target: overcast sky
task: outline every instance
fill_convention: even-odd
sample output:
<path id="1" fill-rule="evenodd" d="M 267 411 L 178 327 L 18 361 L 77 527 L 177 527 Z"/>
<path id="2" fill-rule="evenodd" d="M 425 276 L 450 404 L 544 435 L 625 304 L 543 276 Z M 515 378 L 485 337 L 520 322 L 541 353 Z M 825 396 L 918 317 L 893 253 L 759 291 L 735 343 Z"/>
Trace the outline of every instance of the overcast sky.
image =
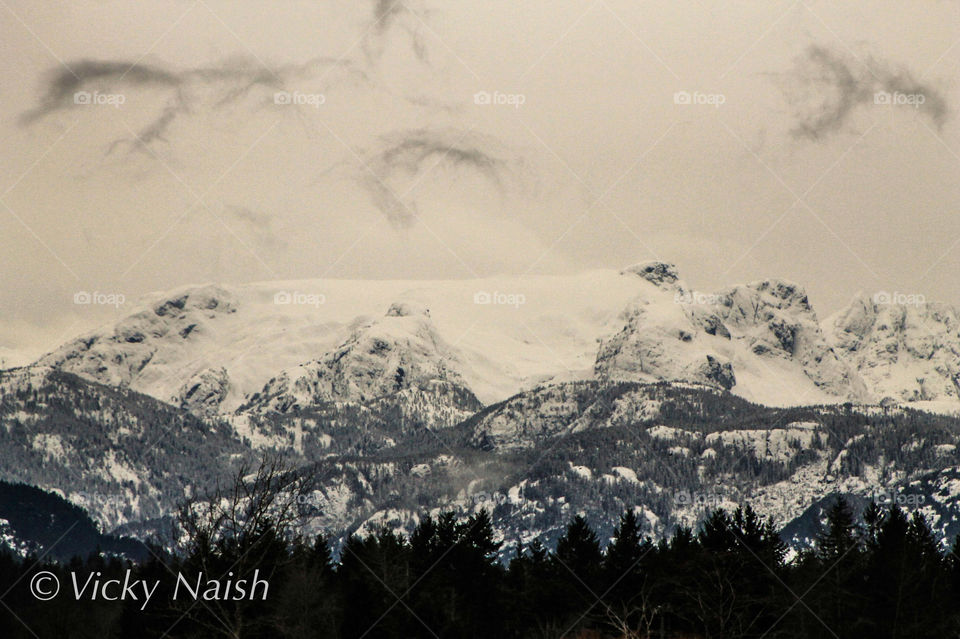
<path id="1" fill-rule="evenodd" d="M 773 276 L 803 283 L 822 316 L 839 308 L 857 291 L 896 290 L 960 304 L 960 137 L 956 115 L 960 64 L 960 3 L 954 1 L 872 2 L 805 2 L 461 0 L 198 1 L 4 0 L 0 2 L 0 350 L 49 348 L 115 311 L 72 304 L 76 291 L 120 293 L 131 301 L 144 292 L 192 283 L 312 278 L 461 278 L 498 273 L 557 273 L 658 259 L 676 262 L 687 282 L 702 291 Z"/>

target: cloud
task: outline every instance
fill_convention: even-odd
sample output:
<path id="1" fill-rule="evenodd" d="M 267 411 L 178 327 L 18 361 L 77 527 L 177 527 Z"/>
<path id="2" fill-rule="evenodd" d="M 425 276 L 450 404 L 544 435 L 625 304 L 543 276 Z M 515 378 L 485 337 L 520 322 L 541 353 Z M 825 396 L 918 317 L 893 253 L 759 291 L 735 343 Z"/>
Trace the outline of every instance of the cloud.
<path id="1" fill-rule="evenodd" d="M 895 105 L 911 106 L 940 129 L 950 112 L 945 98 L 936 88 L 917 79 L 907 70 L 892 70 L 888 64 L 872 59 L 862 62 L 821 46 L 811 46 L 797 62 L 796 67 L 783 77 L 783 85 L 796 120 L 792 133 L 795 137 L 817 141 L 839 132 L 848 126 L 854 111 L 861 106 L 875 107 Z"/>
<path id="2" fill-rule="evenodd" d="M 105 156 L 121 150 L 145 151 L 156 142 L 168 142 L 166 135 L 178 118 L 191 113 L 202 114 L 216 111 L 254 95 L 260 105 L 270 103 L 275 92 L 305 85 L 319 85 L 316 90 L 326 92 L 335 86 L 361 84 L 368 81 L 368 75 L 351 60 L 317 57 L 302 64 L 280 66 L 274 69 L 266 68 L 257 61 L 241 58 L 230 59 L 218 65 L 180 69 L 176 69 L 125 61 L 102 61 L 83 59 L 46 73 L 42 85 L 42 97 L 36 107 L 21 115 L 19 124 L 28 126 L 56 112 L 79 108 L 73 96 L 82 91 L 114 92 L 124 94 L 127 104 L 136 94 L 152 89 L 170 92 L 168 97 L 151 95 L 147 121 L 134 136 L 126 135 L 107 144 Z M 258 88 L 263 92 L 259 96 L 254 93 Z"/>
<path id="3" fill-rule="evenodd" d="M 367 169 L 360 180 L 379 210 L 397 227 L 413 226 L 417 216 L 416 202 L 403 202 L 395 187 L 390 186 L 400 178 L 415 185 L 429 172 L 445 168 L 481 176 L 498 189 L 503 189 L 512 172 L 511 162 L 503 157 L 504 153 L 494 141 L 485 137 L 455 129 L 436 130 L 430 129 L 416 129 L 384 138 L 384 146 L 364 162 Z"/>
<path id="4" fill-rule="evenodd" d="M 419 61 L 426 62 L 428 58 L 427 48 L 422 33 L 424 21 L 428 15 L 428 11 L 417 8 L 411 8 L 410 4 L 404 0 L 373 0 L 372 23 L 367 27 L 364 45 L 364 50 L 369 61 L 374 62 L 383 56 L 390 33 L 398 28 L 407 37 L 410 47 Z"/>
<path id="5" fill-rule="evenodd" d="M 24 114 L 21 118 L 22 123 L 28 124 L 57 110 L 75 107 L 74 95 L 94 84 L 136 86 L 151 86 L 176 87 L 183 81 L 177 74 L 149 65 L 119 61 L 104 61 L 84 59 L 70 63 L 66 68 L 59 68 L 47 74 L 44 94 L 38 107 Z"/>
<path id="6" fill-rule="evenodd" d="M 374 6 L 374 18 L 380 31 L 386 31 L 390 27 L 393 20 L 407 10 L 402 0 L 373 0 Z"/>
<path id="7" fill-rule="evenodd" d="M 189 110 L 183 99 L 179 94 L 175 102 L 164 107 L 156 119 L 144 126 L 134 138 L 122 138 L 114 141 L 108 145 L 106 155 L 112 155 L 117 149 L 126 147 L 131 151 L 135 150 L 142 151 L 150 155 L 148 148 L 156 141 L 167 142 L 166 133 L 177 117 Z"/>
<path id="8" fill-rule="evenodd" d="M 265 249 L 278 250 L 285 250 L 288 244 L 286 240 L 278 236 L 273 227 L 273 219 L 270 215 L 242 205 L 226 205 L 223 210 L 224 216 L 231 225 L 237 224 L 253 242 Z"/>

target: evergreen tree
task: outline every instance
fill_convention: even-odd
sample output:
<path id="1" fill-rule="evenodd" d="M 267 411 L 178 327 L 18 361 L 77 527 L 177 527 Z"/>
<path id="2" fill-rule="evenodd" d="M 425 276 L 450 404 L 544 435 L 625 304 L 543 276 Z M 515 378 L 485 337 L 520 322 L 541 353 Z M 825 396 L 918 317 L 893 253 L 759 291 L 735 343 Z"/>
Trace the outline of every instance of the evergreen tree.
<path id="1" fill-rule="evenodd" d="M 622 515 L 604 557 L 604 596 L 608 621 L 616 632 L 623 635 L 642 632 L 648 633 L 655 622 L 659 607 L 655 601 L 655 584 L 650 575 L 646 561 L 654 548 L 652 541 L 642 539 L 641 529 L 635 512 L 631 508 Z"/>
<path id="2" fill-rule="evenodd" d="M 828 508 L 826 516 L 826 526 L 821 529 L 816 538 L 814 554 L 806 565 L 807 570 L 803 582 L 803 592 L 809 591 L 808 597 L 818 613 L 812 615 L 806 607 L 799 611 L 804 616 L 814 616 L 805 620 L 805 625 L 812 630 L 817 625 L 824 626 L 841 635 L 852 633 L 863 624 L 861 616 L 863 575 L 863 543 L 862 530 L 850 503 L 842 496 L 838 496 Z"/>
<path id="3" fill-rule="evenodd" d="M 558 540 L 556 550 L 552 558 L 552 571 L 555 577 L 555 603 L 553 607 L 558 613 L 566 615 L 571 621 L 583 626 L 591 625 L 598 612 L 595 607 L 599 604 L 602 551 L 598 537 L 582 515 L 577 515 L 568 525 L 564 534 Z"/>
<path id="4" fill-rule="evenodd" d="M 821 560 L 827 563 L 838 560 L 854 550 L 861 543 L 860 534 L 860 528 L 857 522 L 855 513 L 846 498 L 839 495 L 827 511 L 827 525 L 825 530 L 821 531 L 816 540 L 816 545 Z"/>
<path id="5" fill-rule="evenodd" d="M 587 586 L 594 582 L 597 570 L 601 564 L 602 555 L 600 543 L 596 534 L 591 528 L 583 516 L 577 514 L 568 526 L 564 535 L 559 538 L 555 556 L 557 561 L 561 564 Z"/>
<path id="6" fill-rule="evenodd" d="M 614 531 L 613 538 L 606 550 L 604 561 L 604 567 L 607 572 L 607 578 L 611 585 L 625 574 L 636 569 L 641 558 L 648 549 L 643 543 L 641 529 L 636 515 L 633 510 L 629 510 L 620 516 L 620 521 Z"/>

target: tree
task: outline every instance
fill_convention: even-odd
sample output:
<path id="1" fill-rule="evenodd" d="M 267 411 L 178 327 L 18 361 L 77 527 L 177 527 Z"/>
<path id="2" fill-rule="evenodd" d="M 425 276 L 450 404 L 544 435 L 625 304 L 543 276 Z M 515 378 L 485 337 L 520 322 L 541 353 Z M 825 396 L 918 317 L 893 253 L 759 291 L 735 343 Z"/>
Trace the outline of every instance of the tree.
<path id="1" fill-rule="evenodd" d="M 552 557 L 551 566 L 554 580 L 553 609 L 558 618 L 575 625 L 581 626 L 590 623 L 596 606 L 599 605 L 602 551 L 598 537 L 582 515 L 577 515 L 566 528 L 565 532 L 558 540 L 555 552 Z"/>
<path id="2" fill-rule="evenodd" d="M 641 558 L 649 549 L 649 545 L 643 545 L 642 534 L 636 514 L 632 509 L 621 515 L 619 523 L 615 529 L 612 541 L 607 548 L 604 560 L 604 567 L 607 573 L 607 583 L 612 586 L 623 577 L 637 568 Z"/>
<path id="3" fill-rule="evenodd" d="M 300 533 L 302 521 L 300 506 L 313 484 L 313 475 L 294 471 L 281 456 L 265 455 L 254 470 L 247 462 L 241 465 L 228 488 L 218 487 L 212 494 L 185 502 L 179 506 L 177 522 L 182 560 L 181 572 L 204 585 L 210 580 L 222 582 L 246 579 L 251 582 L 255 574 L 268 586 L 239 601 L 222 599 L 206 600 L 196 606 L 192 600 L 178 601 L 185 619 L 207 636 L 223 636 L 235 639 L 263 636 L 268 626 L 268 607 L 264 600 L 269 594 L 269 587 L 291 562 L 289 547 L 302 542 Z"/>
<path id="4" fill-rule="evenodd" d="M 601 563 L 602 555 L 599 539 L 582 515 L 576 515 L 568 526 L 564 535 L 559 538 L 555 556 L 557 561 L 587 586 L 594 581 L 597 570 Z"/>
<path id="5" fill-rule="evenodd" d="M 807 560 L 802 589 L 810 593 L 805 597 L 813 604 L 811 608 L 818 610 L 817 619 L 806 619 L 810 627 L 826 626 L 842 636 L 854 632 L 854 628 L 861 623 L 859 612 L 863 603 L 863 532 L 856 515 L 849 501 L 841 495 L 836 497 L 827 509 L 826 523 L 817 534 L 814 553 Z M 810 613 L 804 607 L 800 614 Z"/>
<path id="6" fill-rule="evenodd" d="M 410 629 L 417 630 L 419 623 L 411 615 L 405 596 L 411 584 L 410 561 L 410 546 L 404 537 L 383 526 L 377 533 L 371 533 L 363 537 L 356 535 L 350 537 L 344 545 L 341 554 L 341 563 L 337 571 L 337 579 L 343 604 L 343 612 L 340 622 L 340 632 L 343 637 L 354 638 L 364 636 L 374 639 L 381 637 L 420 636 Z"/>
<path id="7" fill-rule="evenodd" d="M 919 510 L 910 517 L 899 507 L 893 507 L 880 527 L 869 561 L 869 584 L 870 606 L 865 615 L 873 632 L 889 637 L 942 636 L 949 634 L 950 626 L 943 612 L 945 607 L 952 605 L 944 559 L 931 529 Z"/>
<path id="8" fill-rule="evenodd" d="M 643 540 L 639 521 L 633 509 L 622 514 L 604 556 L 604 596 L 607 621 L 621 637 L 649 636 L 659 607 L 653 600 L 654 583 L 642 561 L 654 548 L 651 540 Z"/>
<path id="9" fill-rule="evenodd" d="M 321 534 L 316 537 L 312 544 L 295 543 L 291 552 L 292 559 L 281 583 L 275 608 L 273 624 L 281 636 L 287 639 L 311 639 L 319 635 L 333 639 L 339 636 L 339 627 L 336 622 L 342 615 L 342 602 L 336 590 L 332 553 L 327 538 Z"/>
<path id="10" fill-rule="evenodd" d="M 838 560 L 856 549 L 861 541 L 860 535 L 861 531 L 856 519 L 856 515 L 848 501 L 842 496 L 838 496 L 827 512 L 827 527 L 817 535 L 816 545 L 820 559 L 826 563 Z"/>

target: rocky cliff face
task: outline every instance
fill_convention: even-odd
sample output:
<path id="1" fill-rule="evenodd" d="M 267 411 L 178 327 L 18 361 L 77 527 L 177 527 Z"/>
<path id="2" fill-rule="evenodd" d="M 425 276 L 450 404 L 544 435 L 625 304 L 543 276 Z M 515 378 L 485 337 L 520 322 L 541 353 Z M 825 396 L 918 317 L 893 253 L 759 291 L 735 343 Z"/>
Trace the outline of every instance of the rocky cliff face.
<path id="1" fill-rule="evenodd" d="M 218 413 L 221 405 L 229 393 L 230 389 L 230 380 L 227 370 L 223 367 L 202 370 L 183 384 L 174 401 L 182 408 L 200 416 L 213 417 Z"/>
<path id="2" fill-rule="evenodd" d="M 776 358 L 793 362 L 818 389 L 831 396 L 860 400 L 866 397 L 866 388 L 848 364 L 840 359 L 826 339 L 817 316 L 802 288 L 792 283 L 779 280 L 767 280 L 722 291 L 717 310 L 724 327 L 761 361 Z"/>
<path id="3" fill-rule="evenodd" d="M 847 307 L 832 317 L 827 326 L 829 337 L 838 353 L 853 366 L 877 398 L 890 397 L 900 401 L 914 401 L 958 399 L 960 386 L 960 322 L 956 308 L 945 304 L 928 302 L 912 296 L 898 296 L 880 293 L 872 297 L 859 296 Z"/>
<path id="4" fill-rule="evenodd" d="M 224 318 L 236 312 L 236 300 L 232 294 L 220 287 L 206 286 L 166 296 L 111 326 L 98 330 L 67 343 L 40 359 L 37 365 L 76 374 L 89 380 L 115 386 L 140 390 L 165 401 L 175 401 L 204 413 L 217 410 L 226 393 L 225 370 L 197 371 L 196 378 L 183 382 L 183 370 L 177 368 L 177 362 L 200 356 L 210 346 L 211 334 L 219 331 Z M 180 392 L 173 391 L 182 385 Z"/>
<path id="5" fill-rule="evenodd" d="M 282 373 L 268 382 L 261 391 L 252 395 L 240 411 L 285 413 L 299 411 L 330 402 L 376 403 L 381 406 L 386 403 L 396 404 L 399 412 L 409 421 L 414 419 L 413 411 L 419 412 L 419 420 L 432 426 L 453 425 L 481 407 L 458 371 L 462 366 L 461 357 L 438 333 L 425 306 L 406 302 L 391 304 L 385 316 L 362 323 L 335 349 L 318 359 Z"/>
<path id="6" fill-rule="evenodd" d="M 768 280 L 731 288 L 715 293 L 701 293 L 687 289 L 671 266 L 654 263 L 635 267 L 631 270 L 656 285 L 656 290 L 635 300 L 623 313 L 624 328 L 600 344 L 595 371 L 598 379 L 632 381 L 680 380 L 704 383 L 727 389 L 759 401 L 770 401 L 768 393 L 760 382 L 781 387 L 781 396 L 794 397 L 797 401 L 864 399 L 867 390 L 853 369 L 840 359 L 827 340 L 804 291 L 795 284 L 777 280 Z"/>

